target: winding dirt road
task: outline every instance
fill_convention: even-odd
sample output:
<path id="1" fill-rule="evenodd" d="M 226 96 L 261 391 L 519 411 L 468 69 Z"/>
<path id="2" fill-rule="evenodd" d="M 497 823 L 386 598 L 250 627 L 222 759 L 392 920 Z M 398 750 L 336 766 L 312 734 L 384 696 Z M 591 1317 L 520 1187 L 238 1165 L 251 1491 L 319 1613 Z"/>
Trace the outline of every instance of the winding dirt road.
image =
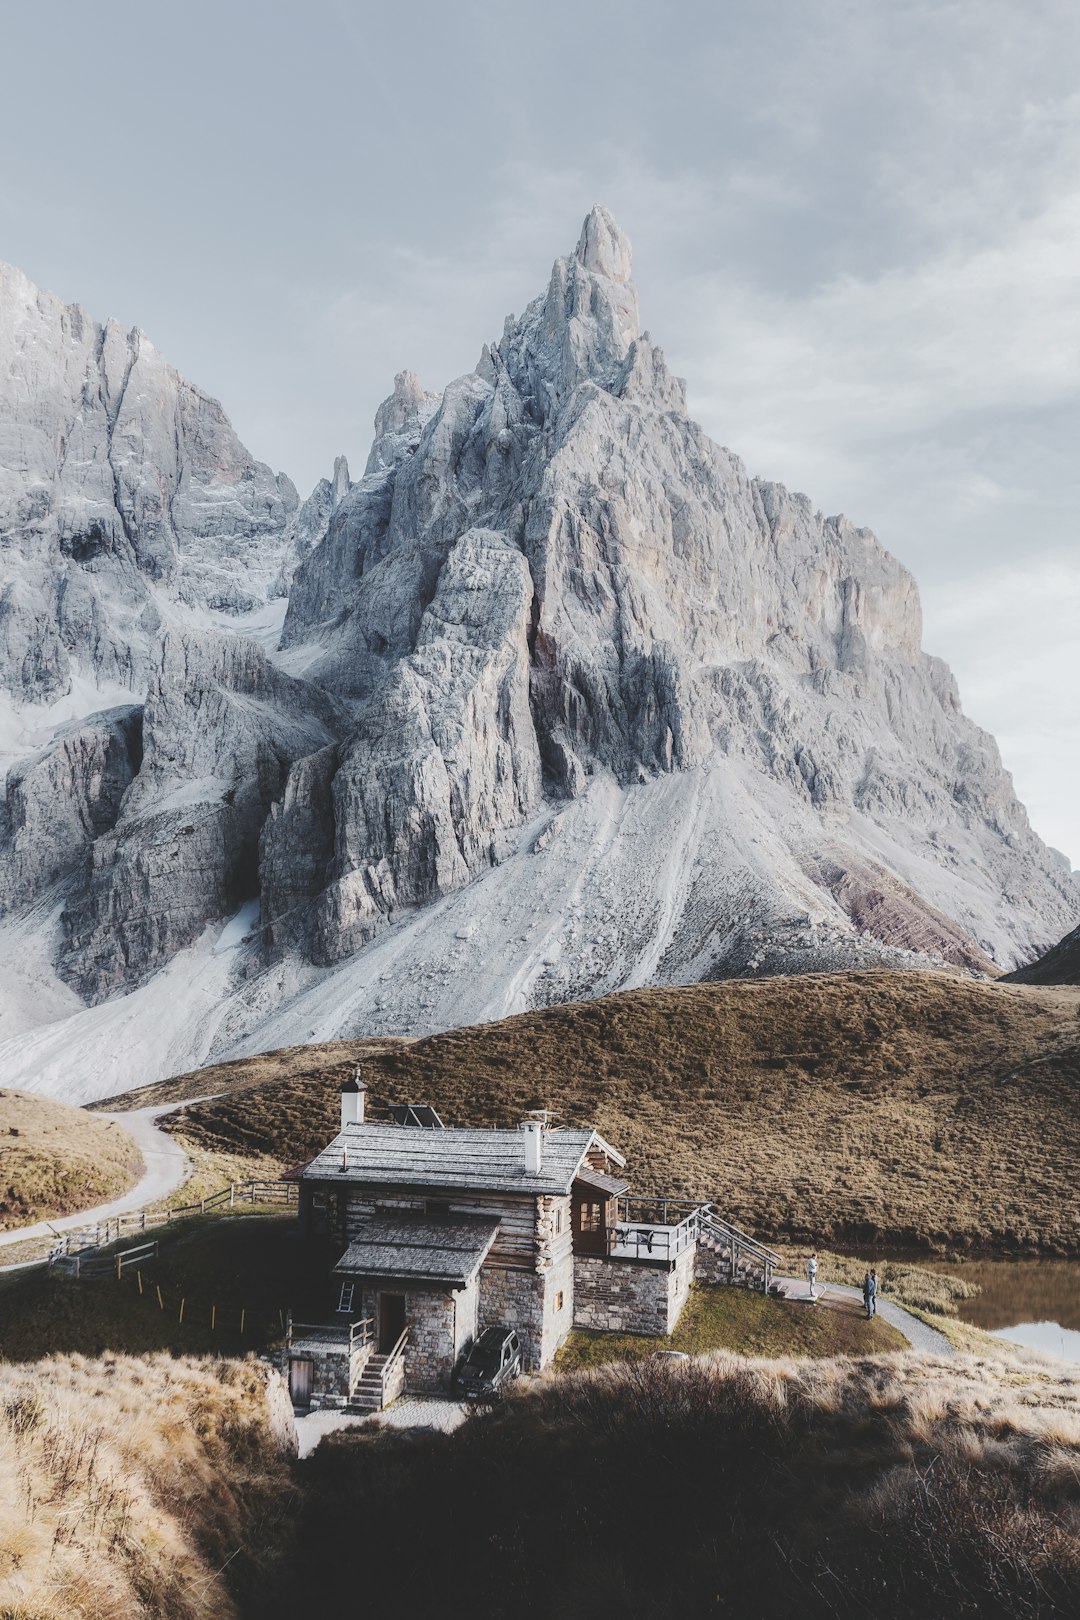
<path id="1" fill-rule="evenodd" d="M 114 1121 L 134 1138 L 141 1152 L 144 1164 L 144 1175 L 129 1192 L 109 1202 L 65 1216 L 0 1233 L 0 1249 L 28 1241 L 82 1228 L 115 1215 L 137 1211 L 166 1197 L 185 1181 L 191 1173 L 191 1161 L 178 1141 L 157 1127 L 159 1118 L 187 1105 L 181 1102 L 116 1114 L 103 1113 L 98 1116 Z"/>

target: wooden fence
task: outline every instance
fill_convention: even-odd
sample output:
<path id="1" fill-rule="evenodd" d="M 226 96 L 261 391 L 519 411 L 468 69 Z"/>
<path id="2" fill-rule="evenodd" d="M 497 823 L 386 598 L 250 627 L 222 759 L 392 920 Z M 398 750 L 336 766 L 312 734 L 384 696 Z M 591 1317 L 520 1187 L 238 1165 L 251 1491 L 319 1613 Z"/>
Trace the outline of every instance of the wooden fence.
<path id="1" fill-rule="evenodd" d="M 243 1205 L 269 1204 L 286 1209 L 298 1209 L 299 1192 L 298 1183 L 279 1180 L 254 1179 L 235 1182 L 213 1195 L 184 1205 L 157 1212 L 140 1211 L 112 1216 L 93 1226 L 62 1234 L 49 1252 L 49 1265 L 76 1257 L 81 1258 L 119 1241 L 126 1234 L 145 1231 L 170 1224 L 174 1220 L 225 1208 L 233 1209 Z"/>

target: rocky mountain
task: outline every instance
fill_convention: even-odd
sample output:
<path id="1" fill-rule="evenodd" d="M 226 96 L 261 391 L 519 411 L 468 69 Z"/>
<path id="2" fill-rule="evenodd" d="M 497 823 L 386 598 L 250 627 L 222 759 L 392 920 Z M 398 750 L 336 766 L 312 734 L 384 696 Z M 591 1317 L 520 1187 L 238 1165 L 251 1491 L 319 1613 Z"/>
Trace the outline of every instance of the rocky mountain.
<path id="1" fill-rule="evenodd" d="M 284 596 L 298 557 L 324 534 L 335 496 L 329 483 L 300 507 L 292 482 L 249 456 L 217 403 L 178 375 L 141 331 L 102 325 L 0 265 L 0 688 L 5 688 L 9 765 L 0 815 L 0 913 L 33 901 L 59 879 L 78 878 L 64 917 L 61 962 L 65 980 L 95 996 L 130 982 L 255 891 L 259 829 L 293 758 L 327 742 L 329 703 L 316 691 L 297 700 L 295 683 L 268 665 L 253 640 L 213 633 L 211 625 L 239 623 Z M 129 697 L 126 706 L 101 709 L 104 695 Z M 184 860 L 171 855 L 177 838 L 187 840 Z M 21 754 L 19 741 L 42 745 Z"/>
<path id="2" fill-rule="evenodd" d="M 747 471 L 688 417 L 684 389 L 640 323 L 628 241 L 604 209 L 592 210 L 573 253 L 556 261 L 546 290 L 439 396 L 404 371 L 381 409 L 363 477 L 353 483 L 343 459 L 299 509 L 236 444 L 219 411 L 158 362 L 128 410 L 105 355 L 114 336 L 55 311 L 98 450 L 55 458 L 34 488 L 1 527 L 17 599 L 36 603 L 5 649 L 23 695 L 55 661 L 45 642 L 126 681 L 136 703 L 72 720 L 10 768 L 0 839 L 0 884 L 16 931 L 38 913 L 58 1010 L 136 990 L 122 1005 L 154 1009 L 192 973 L 213 1018 L 161 1033 L 161 1065 L 189 1066 L 211 1052 L 348 1032 L 427 1029 L 633 984 L 882 962 L 993 971 L 1025 960 L 1080 917 L 1080 887 L 1031 830 L 992 740 L 964 717 L 949 669 L 923 652 L 915 581 L 870 533 Z M 0 1059 L 53 1074 L 77 1025 L 116 1044 L 115 1001 L 0 1045 Z M 133 650 L 124 667 L 62 604 L 121 590 L 146 598 L 136 618 L 106 615 Z M 45 437 L 25 424 L 55 420 L 59 362 L 34 369 L 26 341 L 15 349 L 34 407 L 9 413 L 45 470 Z M 101 550 L 85 550 L 90 496 L 118 464 Z M 260 608 L 298 560 L 278 645 Z M 131 338 L 132 377 L 149 345 Z M 239 934 L 220 924 L 243 906 Z M 222 607 L 241 613 L 222 634 Z"/>
<path id="3" fill-rule="evenodd" d="M 333 962 L 354 952 L 394 915 L 464 884 L 498 860 L 503 843 L 546 804 L 575 802 L 605 773 L 626 788 L 671 772 L 746 770 L 781 790 L 778 832 L 794 870 L 769 873 L 746 913 L 719 914 L 709 972 L 758 949 L 730 936 L 750 925 L 767 950 L 773 923 L 796 920 L 973 965 L 1009 959 L 1026 927 L 1045 932 L 1046 916 L 1076 911 L 1077 890 L 1031 833 L 991 740 L 964 719 L 949 670 L 923 653 L 916 584 L 867 530 L 815 513 L 806 498 L 758 481 L 687 418 L 683 387 L 640 325 L 627 239 L 599 208 L 587 219 L 575 253 L 556 262 L 547 291 L 484 352 L 475 372 L 432 397 L 406 372 L 380 412 L 366 473 L 335 509 L 326 538 L 299 567 L 281 644 L 311 648 L 307 678 L 355 701 L 360 724 L 334 758 L 300 766 L 264 837 L 264 913 L 273 937 Z M 699 850 L 699 888 L 731 890 L 723 826 Z M 319 846 L 325 877 L 298 891 L 284 853 L 298 842 Z M 862 838 L 863 827 L 917 846 L 924 874 Z"/>
<path id="4" fill-rule="evenodd" d="M 284 593 L 296 552 L 297 494 L 289 479 L 253 459 L 239 442 L 219 404 L 179 376 L 142 332 L 95 322 L 78 305 L 66 306 L 7 265 L 0 265 L 0 557 L 3 573 L 0 607 L 0 684 L 20 703 L 40 703 L 66 694 L 76 673 L 143 691 L 156 639 L 174 607 L 241 613 Z"/>

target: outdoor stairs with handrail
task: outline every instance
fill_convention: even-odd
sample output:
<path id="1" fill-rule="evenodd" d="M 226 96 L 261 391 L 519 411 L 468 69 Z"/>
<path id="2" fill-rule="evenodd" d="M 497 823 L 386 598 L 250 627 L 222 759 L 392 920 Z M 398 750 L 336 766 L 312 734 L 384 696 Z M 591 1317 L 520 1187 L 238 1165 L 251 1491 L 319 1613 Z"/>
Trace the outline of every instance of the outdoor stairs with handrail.
<path id="1" fill-rule="evenodd" d="M 408 1335 L 406 1329 L 390 1352 L 369 1357 L 345 1408 L 349 1412 L 366 1414 L 383 1410 L 400 1391 L 401 1383 L 395 1390 L 394 1385 L 403 1358 Z"/>
<path id="2" fill-rule="evenodd" d="M 698 1225 L 698 1245 L 719 1262 L 717 1280 L 767 1293 L 773 1278 L 782 1263 L 778 1254 L 714 1214 L 711 1208 L 704 1208 L 700 1213 Z"/>
<path id="3" fill-rule="evenodd" d="M 369 1359 L 347 1404 L 346 1411 L 368 1413 L 383 1410 L 384 1372 L 390 1359 L 389 1354 L 369 1357 Z"/>

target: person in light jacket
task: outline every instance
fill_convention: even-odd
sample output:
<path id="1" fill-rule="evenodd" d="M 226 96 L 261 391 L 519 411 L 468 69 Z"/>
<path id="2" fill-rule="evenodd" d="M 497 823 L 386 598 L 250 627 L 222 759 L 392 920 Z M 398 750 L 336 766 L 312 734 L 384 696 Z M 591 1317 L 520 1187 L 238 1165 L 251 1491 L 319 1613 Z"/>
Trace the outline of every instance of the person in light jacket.
<path id="1" fill-rule="evenodd" d="M 878 1288 L 878 1283 L 876 1269 L 871 1269 L 865 1274 L 863 1286 L 863 1294 L 867 1318 L 872 1318 L 876 1313 L 876 1299 Z"/>
<path id="2" fill-rule="evenodd" d="M 809 1292 L 811 1300 L 816 1298 L 816 1284 L 818 1267 L 817 1262 L 816 1251 L 809 1256 L 807 1263 L 807 1273 L 809 1285 Z"/>

